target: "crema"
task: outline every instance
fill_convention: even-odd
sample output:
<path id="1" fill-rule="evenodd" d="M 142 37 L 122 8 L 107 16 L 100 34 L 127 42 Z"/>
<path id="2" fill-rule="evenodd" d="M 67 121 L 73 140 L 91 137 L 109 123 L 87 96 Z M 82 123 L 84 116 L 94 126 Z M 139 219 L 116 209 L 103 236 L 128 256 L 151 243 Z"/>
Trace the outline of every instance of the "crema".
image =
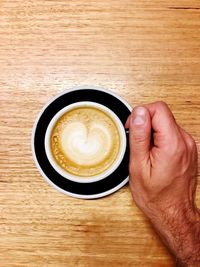
<path id="1" fill-rule="evenodd" d="M 105 171 L 112 166 L 118 156 L 120 148 L 120 136 L 117 125 L 110 116 L 106 112 L 94 107 L 78 107 L 64 113 L 55 124 L 52 131 L 50 139 L 52 155 L 59 166 L 69 173 L 83 178 L 97 175 Z"/>

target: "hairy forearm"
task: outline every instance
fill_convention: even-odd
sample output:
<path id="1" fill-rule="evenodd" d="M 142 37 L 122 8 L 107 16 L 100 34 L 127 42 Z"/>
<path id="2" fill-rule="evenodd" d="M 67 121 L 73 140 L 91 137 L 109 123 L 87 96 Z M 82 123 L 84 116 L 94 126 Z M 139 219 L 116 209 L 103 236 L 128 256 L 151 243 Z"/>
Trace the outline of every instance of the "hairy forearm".
<path id="1" fill-rule="evenodd" d="M 165 244 L 169 249 L 176 259 L 177 266 L 182 266 L 193 267 L 200 266 L 200 215 L 199 210 L 195 209 L 193 210 L 189 209 L 185 210 L 183 209 L 182 211 L 178 211 L 173 214 L 167 214 L 166 211 L 162 214 L 164 215 L 157 218 L 153 216 L 149 218 L 151 221 L 155 229 Z"/>

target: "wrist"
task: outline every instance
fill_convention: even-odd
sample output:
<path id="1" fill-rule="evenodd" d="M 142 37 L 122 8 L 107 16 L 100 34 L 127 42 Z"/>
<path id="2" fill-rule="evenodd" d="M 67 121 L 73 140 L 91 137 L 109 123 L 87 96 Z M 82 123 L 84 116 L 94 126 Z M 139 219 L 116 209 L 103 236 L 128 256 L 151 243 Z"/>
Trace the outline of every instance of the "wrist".
<path id="1" fill-rule="evenodd" d="M 184 266 L 200 266 L 200 214 L 198 209 L 193 206 L 179 205 L 172 207 L 168 208 L 152 213 L 148 216 L 154 227 L 156 231 L 177 260 L 179 262 Z"/>

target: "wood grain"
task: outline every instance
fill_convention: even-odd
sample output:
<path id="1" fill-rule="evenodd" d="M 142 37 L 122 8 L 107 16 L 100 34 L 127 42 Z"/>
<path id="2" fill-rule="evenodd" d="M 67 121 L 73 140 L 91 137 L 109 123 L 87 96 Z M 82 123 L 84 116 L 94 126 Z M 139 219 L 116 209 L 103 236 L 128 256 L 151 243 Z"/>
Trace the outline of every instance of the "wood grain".
<path id="1" fill-rule="evenodd" d="M 102 86 L 109 89 L 125 98 L 132 106 L 157 100 L 164 100 L 170 105 L 178 122 L 195 137 L 199 151 L 200 145 L 200 3 L 196 0 L 158 0 L 152 1 L 84 0 L 31 0 L 24 1 L 14 0 L 0 0 L 0 175 L 0 266 L 44 266 L 67 267 L 148 266 L 154 267 L 174 266 L 173 260 L 154 232 L 147 220 L 134 204 L 127 186 L 111 196 L 99 200 L 87 201 L 70 198 L 54 190 L 42 179 L 33 162 L 31 152 L 31 130 L 37 114 L 45 103 L 64 89 L 83 84 Z M 200 182 L 198 182 L 197 203 L 200 207 Z"/>

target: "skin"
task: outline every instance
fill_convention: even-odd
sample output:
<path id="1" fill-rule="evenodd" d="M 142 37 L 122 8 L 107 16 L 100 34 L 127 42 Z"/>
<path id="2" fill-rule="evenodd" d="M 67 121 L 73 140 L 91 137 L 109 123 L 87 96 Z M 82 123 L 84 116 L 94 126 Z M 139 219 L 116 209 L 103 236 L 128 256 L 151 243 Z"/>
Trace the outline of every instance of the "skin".
<path id="1" fill-rule="evenodd" d="M 164 243 L 175 257 L 177 266 L 200 266 L 200 213 L 195 204 L 196 179 L 197 173 L 197 148 L 194 139 L 177 124 L 173 115 L 166 103 L 162 102 L 157 102 L 150 104 L 134 108 L 126 123 L 125 127 L 129 128 L 130 154 L 129 172 L 130 174 L 130 187 L 133 198 L 136 204 L 144 213 L 148 218 Z"/>

